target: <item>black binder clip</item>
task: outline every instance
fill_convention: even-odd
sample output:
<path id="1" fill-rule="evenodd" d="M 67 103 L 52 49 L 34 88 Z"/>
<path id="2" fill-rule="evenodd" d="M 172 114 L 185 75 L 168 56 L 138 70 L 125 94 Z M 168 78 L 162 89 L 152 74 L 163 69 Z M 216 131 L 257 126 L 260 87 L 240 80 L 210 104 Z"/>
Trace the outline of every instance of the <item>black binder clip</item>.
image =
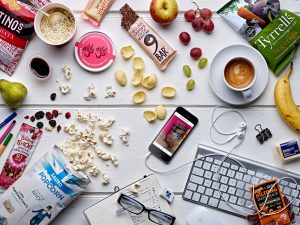
<path id="1" fill-rule="evenodd" d="M 262 128 L 261 124 L 257 124 L 254 129 L 260 134 L 256 135 L 256 137 L 261 144 L 262 144 L 270 138 L 272 137 L 272 133 L 271 132 L 268 128 L 262 129 Z"/>

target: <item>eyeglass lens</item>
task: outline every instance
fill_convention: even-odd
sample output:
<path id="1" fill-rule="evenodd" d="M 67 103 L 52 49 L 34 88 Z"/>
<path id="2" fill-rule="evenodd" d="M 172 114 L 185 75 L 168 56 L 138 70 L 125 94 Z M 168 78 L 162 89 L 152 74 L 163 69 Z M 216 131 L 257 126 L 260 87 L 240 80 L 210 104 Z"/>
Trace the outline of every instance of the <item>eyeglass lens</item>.
<path id="1" fill-rule="evenodd" d="M 151 210 L 149 213 L 149 219 L 153 222 L 157 224 L 164 225 L 171 225 L 173 221 L 173 218 L 170 216 L 164 213 L 157 211 Z"/>
<path id="2" fill-rule="evenodd" d="M 135 214 L 140 214 L 143 210 L 143 206 L 138 202 L 131 198 L 124 195 L 120 200 L 120 203 L 122 207 L 123 207 L 130 212 L 131 212 Z"/>

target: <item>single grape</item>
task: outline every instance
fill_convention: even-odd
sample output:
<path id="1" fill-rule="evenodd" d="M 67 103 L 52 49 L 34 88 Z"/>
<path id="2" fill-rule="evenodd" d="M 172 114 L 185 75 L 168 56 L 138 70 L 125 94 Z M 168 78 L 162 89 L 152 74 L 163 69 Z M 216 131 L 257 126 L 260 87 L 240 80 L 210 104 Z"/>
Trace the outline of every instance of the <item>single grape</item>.
<path id="1" fill-rule="evenodd" d="M 205 19 L 203 20 L 210 19 L 211 19 L 212 15 L 212 11 L 210 9 L 206 8 L 202 8 L 200 11 L 201 18 Z"/>
<path id="2" fill-rule="evenodd" d="M 191 22 L 195 19 L 196 15 L 196 14 L 195 10 L 191 9 L 186 11 L 185 10 L 184 16 L 186 20 L 186 21 Z"/>
<path id="3" fill-rule="evenodd" d="M 201 57 L 202 53 L 202 52 L 201 48 L 199 48 L 195 47 L 197 48 L 192 48 L 190 52 L 190 56 L 195 60 L 197 60 Z"/>
<path id="4" fill-rule="evenodd" d="M 208 59 L 206 58 L 201 58 L 198 63 L 198 67 L 201 69 L 205 68 L 208 62 Z"/>
<path id="5" fill-rule="evenodd" d="M 183 71 L 186 77 L 190 77 L 192 73 L 192 71 L 190 67 L 191 66 L 185 65 L 183 67 Z"/>
<path id="6" fill-rule="evenodd" d="M 193 20 L 192 23 L 192 27 L 193 27 L 195 31 L 200 31 L 202 28 L 204 22 L 202 18 L 197 18 Z"/>
<path id="7" fill-rule="evenodd" d="M 214 23 L 210 20 L 206 20 L 203 25 L 203 30 L 207 33 L 211 33 L 214 29 Z"/>
<path id="8" fill-rule="evenodd" d="M 179 36 L 179 38 L 184 45 L 186 45 L 190 42 L 191 38 L 189 34 L 190 33 L 185 32 L 181 32 Z"/>

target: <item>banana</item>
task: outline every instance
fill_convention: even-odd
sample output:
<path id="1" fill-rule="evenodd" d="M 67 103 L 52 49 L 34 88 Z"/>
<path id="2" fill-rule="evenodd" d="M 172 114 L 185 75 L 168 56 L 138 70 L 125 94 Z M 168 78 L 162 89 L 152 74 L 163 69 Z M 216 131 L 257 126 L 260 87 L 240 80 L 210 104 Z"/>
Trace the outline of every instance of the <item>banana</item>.
<path id="1" fill-rule="evenodd" d="M 275 103 L 278 111 L 283 120 L 292 128 L 298 132 L 300 132 L 300 111 L 294 101 L 292 96 L 289 78 L 293 70 L 293 64 L 292 62 L 290 67 L 284 75 L 277 81 L 274 92 Z"/>

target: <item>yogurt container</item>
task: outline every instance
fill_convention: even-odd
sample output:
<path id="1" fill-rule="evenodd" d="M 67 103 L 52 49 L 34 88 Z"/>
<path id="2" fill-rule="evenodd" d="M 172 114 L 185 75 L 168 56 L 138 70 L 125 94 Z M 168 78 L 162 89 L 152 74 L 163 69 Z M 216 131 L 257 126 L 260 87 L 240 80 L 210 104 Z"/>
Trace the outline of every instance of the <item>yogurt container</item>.
<path id="1" fill-rule="evenodd" d="M 104 70 L 110 67 L 113 63 L 115 59 L 115 50 L 112 42 L 110 38 L 105 34 L 101 32 L 95 31 L 87 33 L 80 38 L 75 44 L 75 57 L 78 63 L 85 69 L 92 72 L 99 72 Z"/>

